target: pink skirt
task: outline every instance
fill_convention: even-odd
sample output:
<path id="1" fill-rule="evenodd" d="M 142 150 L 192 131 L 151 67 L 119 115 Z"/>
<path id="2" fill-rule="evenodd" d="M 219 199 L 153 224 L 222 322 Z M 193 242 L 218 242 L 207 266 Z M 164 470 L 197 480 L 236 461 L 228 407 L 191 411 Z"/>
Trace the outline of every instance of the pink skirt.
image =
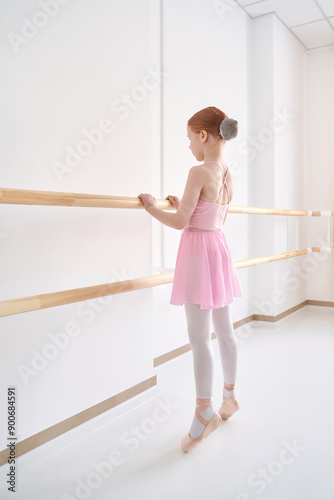
<path id="1" fill-rule="evenodd" d="M 242 291 L 235 264 L 233 260 L 223 231 L 212 232 L 186 231 L 181 234 L 175 267 L 170 304 L 175 305 L 182 305 L 186 303 L 195 303 L 200 305 L 200 309 L 212 309 L 225 306 L 233 302 L 234 297 L 244 297 L 243 291 Z"/>

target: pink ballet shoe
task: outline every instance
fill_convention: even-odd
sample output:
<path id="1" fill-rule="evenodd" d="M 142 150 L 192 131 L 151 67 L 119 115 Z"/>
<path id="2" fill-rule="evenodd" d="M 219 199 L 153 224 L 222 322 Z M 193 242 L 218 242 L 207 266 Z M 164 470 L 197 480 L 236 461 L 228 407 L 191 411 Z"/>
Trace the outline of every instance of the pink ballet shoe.
<path id="1" fill-rule="evenodd" d="M 218 409 L 218 413 L 223 420 L 226 420 L 232 416 L 236 411 L 240 409 L 240 407 L 238 401 L 234 398 L 227 398 L 223 397 L 223 402 L 219 410 Z"/>
<path id="2" fill-rule="evenodd" d="M 186 453 L 192 450 L 202 442 L 222 423 L 222 419 L 218 413 L 215 413 L 211 420 L 209 421 L 199 414 L 204 411 L 211 406 L 213 400 L 209 399 L 203 399 L 196 397 L 196 404 L 200 406 L 196 407 L 195 414 L 199 421 L 205 425 L 203 432 L 199 438 L 195 439 L 191 437 L 189 432 L 181 441 L 181 447 L 184 453 Z"/>

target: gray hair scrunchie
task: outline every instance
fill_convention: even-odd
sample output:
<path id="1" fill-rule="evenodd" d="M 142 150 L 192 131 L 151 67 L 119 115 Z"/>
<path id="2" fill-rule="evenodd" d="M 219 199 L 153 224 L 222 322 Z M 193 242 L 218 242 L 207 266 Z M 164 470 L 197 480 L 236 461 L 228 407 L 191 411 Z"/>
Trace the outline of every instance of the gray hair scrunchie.
<path id="1" fill-rule="evenodd" d="M 227 141 L 232 139 L 236 137 L 238 132 L 238 121 L 232 118 L 226 118 L 221 122 L 220 127 L 220 134 L 223 138 L 223 139 Z"/>

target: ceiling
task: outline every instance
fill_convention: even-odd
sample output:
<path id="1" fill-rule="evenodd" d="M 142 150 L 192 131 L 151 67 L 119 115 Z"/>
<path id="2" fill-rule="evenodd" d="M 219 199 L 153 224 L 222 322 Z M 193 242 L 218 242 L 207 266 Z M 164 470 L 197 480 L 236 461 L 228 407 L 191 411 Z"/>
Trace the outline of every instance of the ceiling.
<path id="1" fill-rule="evenodd" d="M 236 0 L 236 3 L 240 6 L 253 18 L 269 13 L 275 13 L 282 22 L 297 38 L 303 45 L 305 49 L 310 50 L 322 47 L 334 46 L 334 0 L 260 0 L 256 1 L 252 0 Z"/>

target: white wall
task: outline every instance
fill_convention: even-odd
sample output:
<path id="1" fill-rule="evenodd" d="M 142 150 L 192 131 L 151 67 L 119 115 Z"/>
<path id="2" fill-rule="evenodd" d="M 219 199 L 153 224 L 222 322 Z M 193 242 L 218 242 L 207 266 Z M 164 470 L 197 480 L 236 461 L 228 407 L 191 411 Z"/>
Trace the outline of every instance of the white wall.
<path id="1" fill-rule="evenodd" d="M 160 84 L 152 78 L 144 80 L 156 67 L 158 60 L 153 50 L 151 1 L 102 1 L 73 0 L 59 7 L 58 13 L 26 43 L 14 50 L 7 36 L 10 31 L 20 35 L 27 18 L 30 22 L 41 11 L 40 2 L 18 0 L 10 3 L 2 1 L 1 30 L 1 122 L 2 152 L 0 172 L 2 187 L 133 196 L 151 191 L 151 144 L 156 133 L 152 129 L 152 106 Z M 7 317 L 0 320 L 1 383 L 3 395 L 8 384 L 17 386 L 19 406 L 18 438 L 23 439 L 153 376 L 152 307 L 152 290 L 146 289 L 92 301 Z M 152 246 L 151 217 L 142 210 L 17 206 L 1 205 L 0 230 L 2 237 L 0 247 L 0 300 L 10 299 L 152 275 Z M 103 119 L 109 119 L 114 126 L 80 163 L 58 178 L 53 168 L 55 160 L 64 164 L 68 146 L 75 149 L 85 137 L 81 131 L 95 129 Z M 36 351 L 55 355 L 24 382 L 18 370 L 20 364 L 31 368 Z M 49 336 L 71 328 L 73 322 L 77 336 L 67 337 L 68 346 L 52 350 L 46 346 L 54 343 Z M 0 426 L 5 429 L 4 396 L 1 401 Z M 120 102 L 129 93 L 132 102 L 120 108 Z M 1 450 L 6 446 L 2 432 Z M 145 91 L 144 82 L 149 83 L 150 90 Z"/>
<path id="2" fill-rule="evenodd" d="M 274 107 L 282 116 L 273 142 L 274 152 L 274 207 L 293 209 L 309 209 L 305 196 L 305 186 L 307 175 L 304 146 L 305 116 L 304 112 L 306 96 L 305 63 L 305 49 L 295 37 L 286 28 L 277 17 L 273 15 L 273 38 L 274 44 L 273 61 L 274 83 Z M 301 279 L 298 272 L 302 267 L 307 267 L 312 255 L 304 255 L 272 263 L 275 272 L 274 285 L 276 297 L 273 307 L 274 314 L 277 315 L 307 300 L 307 279 Z M 307 217 L 291 216 L 275 216 L 273 226 L 275 241 L 274 254 L 307 248 Z M 299 237 L 295 238 L 296 231 Z"/>
<path id="3" fill-rule="evenodd" d="M 254 138 L 252 169 L 250 180 L 250 204 L 254 206 L 289 209 L 309 209 L 305 196 L 305 186 L 307 175 L 304 146 L 306 89 L 305 70 L 305 52 L 303 47 L 274 14 L 269 14 L 253 20 L 253 74 L 251 120 L 251 140 Z M 277 315 L 304 301 L 307 297 L 306 281 L 298 277 L 300 267 L 306 266 L 310 255 L 263 264 L 252 269 L 253 281 L 249 292 L 250 310 L 267 315 Z M 250 229 L 252 236 L 250 240 L 252 257 L 276 254 L 307 247 L 307 218 L 287 216 L 249 216 Z"/>
<path id="4" fill-rule="evenodd" d="M 307 54 L 307 130 L 306 142 L 308 179 L 306 195 L 307 202 L 310 210 L 334 210 L 334 154 L 333 131 L 334 104 L 333 99 L 334 71 L 334 48 L 327 48 L 312 51 Z M 333 254 L 316 254 L 313 264 L 308 273 L 308 298 L 316 300 L 334 301 L 334 288 L 333 284 L 334 266 Z M 333 247 L 333 218 L 323 217 L 315 217 L 311 222 L 309 232 L 309 245 L 316 246 L 327 246 L 329 229 L 332 245 Z"/>
<path id="5" fill-rule="evenodd" d="M 270 122 L 273 118 L 274 98 L 273 53 L 274 48 L 273 33 L 273 15 L 259 17 L 252 21 L 252 34 L 250 46 L 250 60 L 249 67 L 250 77 L 249 112 L 248 116 L 249 124 L 249 134 L 244 150 L 245 156 L 249 162 L 249 180 L 248 205 L 258 207 L 272 207 L 274 202 L 274 138 L 268 141 L 266 132 L 270 127 Z M 248 291 L 249 303 L 249 313 L 272 314 L 270 295 L 273 289 L 274 271 L 274 264 L 269 263 L 249 268 L 249 287 Z M 247 215 L 249 238 L 249 251 L 248 258 L 254 258 L 274 253 L 274 235 L 272 218 L 260 215 Z"/>

